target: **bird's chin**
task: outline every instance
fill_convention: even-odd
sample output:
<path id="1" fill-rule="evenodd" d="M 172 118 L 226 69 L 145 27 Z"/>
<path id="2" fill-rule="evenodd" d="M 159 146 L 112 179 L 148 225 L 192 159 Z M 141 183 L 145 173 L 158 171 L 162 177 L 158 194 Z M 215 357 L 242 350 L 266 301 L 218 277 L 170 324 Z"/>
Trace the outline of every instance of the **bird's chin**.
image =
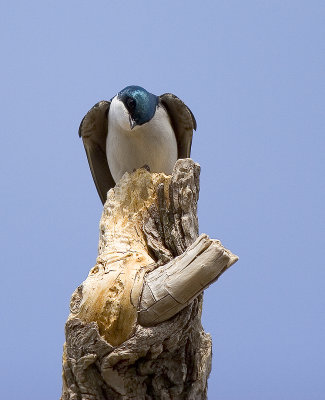
<path id="1" fill-rule="evenodd" d="M 121 124 L 120 126 L 123 131 L 127 134 L 132 136 L 138 132 L 139 126 L 138 125 L 134 125 L 132 126 L 128 121 L 128 124 Z"/>

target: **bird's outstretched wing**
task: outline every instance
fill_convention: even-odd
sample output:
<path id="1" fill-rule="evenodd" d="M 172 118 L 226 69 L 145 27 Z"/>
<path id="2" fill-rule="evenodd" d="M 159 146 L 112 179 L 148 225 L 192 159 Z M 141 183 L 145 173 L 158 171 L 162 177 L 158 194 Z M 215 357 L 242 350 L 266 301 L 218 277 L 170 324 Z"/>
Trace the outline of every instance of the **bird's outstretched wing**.
<path id="1" fill-rule="evenodd" d="M 160 101 L 167 111 L 171 120 L 172 125 L 175 132 L 177 142 L 178 150 L 178 158 L 186 158 L 190 157 L 191 145 L 192 144 L 193 128 L 195 131 L 197 127 L 196 122 L 193 114 L 189 108 L 176 96 L 170 93 L 165 93 L 159 97 Z"/>
<path id="2" fill-rule="evenodd" d="M 99 195 L 103 204 L 105 203 L 107 197 L 107 193 L 109 189 L 115 186 L 115 182 L 111 174 L 108 164 L 106 154 L 106 143 L 108 123 L 108 113 L 110 105 L 110 102 L 106 101 L 100 101 L 90 109 L 81 122 L 79 129 L 79 136 L 82 137 L 90 169 Z"/>

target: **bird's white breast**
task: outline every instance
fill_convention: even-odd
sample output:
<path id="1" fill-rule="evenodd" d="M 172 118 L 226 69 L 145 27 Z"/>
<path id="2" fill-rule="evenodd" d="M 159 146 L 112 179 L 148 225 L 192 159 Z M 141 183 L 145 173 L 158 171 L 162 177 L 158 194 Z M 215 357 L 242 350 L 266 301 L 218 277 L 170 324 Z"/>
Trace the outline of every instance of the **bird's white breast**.
<path id="1" fill-rule="evenodd" d="M 129 123 L 129 115 L 123 103 L 115 97 L 111 104 L 108 117 L 108 132 L 106 144 L 106 151 L 108 164 L 114 180 L 118 182 L 125 172 L 132 172 L 136 169 L 148 165 L 151 172 L 163 172 L 168 175 L 171 174 L 178 155 L 176 138 L 168 115 L 165 109 L 161 106 L 157 107 L 154 117 L 148 122 L 142 125 L 136 126 L 131 130 Z"/>

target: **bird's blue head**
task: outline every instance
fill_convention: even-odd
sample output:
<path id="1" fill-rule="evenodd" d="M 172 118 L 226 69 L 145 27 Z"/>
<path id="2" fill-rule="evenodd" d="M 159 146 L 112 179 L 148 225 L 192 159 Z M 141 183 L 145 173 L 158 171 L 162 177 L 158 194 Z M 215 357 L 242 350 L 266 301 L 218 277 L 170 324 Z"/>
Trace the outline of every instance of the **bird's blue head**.
<path id="1" fill-rule="evenodd" d="M 148 92 L 143 88 L 139 86 L 128 86 L 119 92 L 117 96 L 118 99 L 123 102 L 129 114 L 130 126 L 132 130 L 136 125 L 141 125 L 151 120 L 155 114 L 156 108 L 158 104 L 158 97 Z"/>

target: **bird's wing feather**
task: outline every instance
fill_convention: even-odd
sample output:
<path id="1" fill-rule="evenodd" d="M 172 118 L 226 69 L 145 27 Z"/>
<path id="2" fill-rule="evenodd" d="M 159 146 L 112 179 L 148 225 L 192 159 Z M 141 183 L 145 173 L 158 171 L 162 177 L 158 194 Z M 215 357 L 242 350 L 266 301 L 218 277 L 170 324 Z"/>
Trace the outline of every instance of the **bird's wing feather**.
<path id="1" fill-rule="evenodd" d="M 178 149 L 178 158 L 186 158 L 190 157 L 191 146 L 193 133 L 193 128 L 195 131 L 197 127 L 196 122 L 193 114 L 189 108 L 176 96 L 170 93 L 166 93 L 160 96 L 160 101 L 167 111 L 169 115 L 176 137 Z"/>
<path id="2" fill-rule="evenodd" d="M 106 154 L 106 143 L 108 123 L 108 113 L 110 105 L 110 102 L 106 101 L 100 101 L 90 109 L 81 122 L 79 129 L 79 136 L 82 137 L 90 169 L 99 195 L 103 204 L 105 203 L 107 197 L 107 193 L 109 189 L 115 186 L 115 184 L 108 165 Z"/>

